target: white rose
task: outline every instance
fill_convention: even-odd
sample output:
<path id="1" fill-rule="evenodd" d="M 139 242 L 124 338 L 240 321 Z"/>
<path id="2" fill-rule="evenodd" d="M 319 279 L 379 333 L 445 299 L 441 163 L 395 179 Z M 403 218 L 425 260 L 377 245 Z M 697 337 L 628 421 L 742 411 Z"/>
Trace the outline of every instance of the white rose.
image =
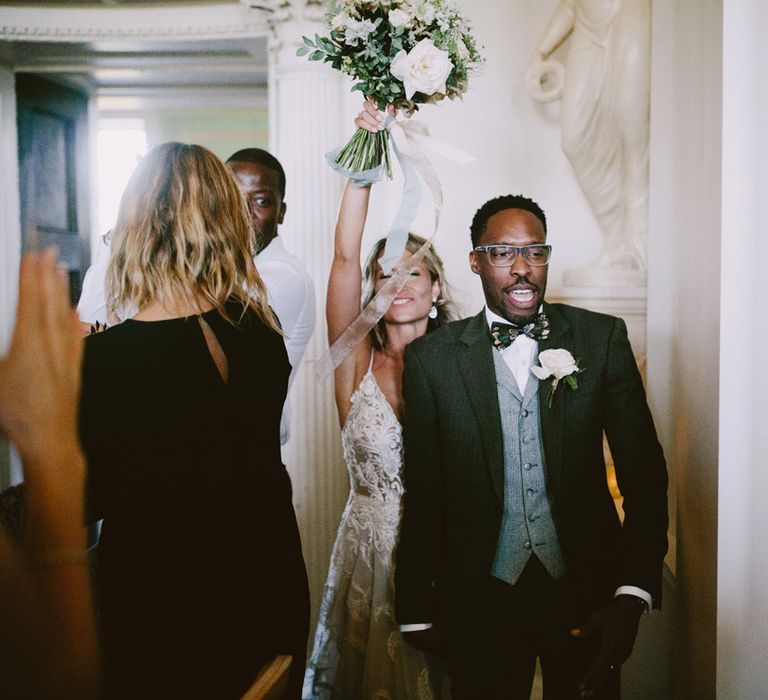
<path id="1" fill-rule="evenodd" d="M 411 16 L 406 12 L 398 8 L 389 11 L 388 16 L 389 23 L 395 28 L 406 25 L 411 21 Z"/>
<path id="2" fill-rule="evenodd" d="M 447 52 L 437 48 L 431 39 L 423 39 L 407 54 L 403 49 L 394 57 L 390 65 L 390 71 L 393 76 L 403 82 L 405 90 L 406 98 L 410 100 L 415 92 L 420 92 L 428 96 L 438 92 L 446 93 L 446 81 L 453 69 L 453 65 Z"/>
<path id="3" fill-rule="evenodd" d="M 544 380 L 552 376 L 558 381 L 563 378 L 578 371 L 578 367 L 575 360 L 569 351 L 563 349 L 543 350 L 539 355 L 540 368 L 537 366 L 531 367 L 531 371 L 539 380 Z"/>

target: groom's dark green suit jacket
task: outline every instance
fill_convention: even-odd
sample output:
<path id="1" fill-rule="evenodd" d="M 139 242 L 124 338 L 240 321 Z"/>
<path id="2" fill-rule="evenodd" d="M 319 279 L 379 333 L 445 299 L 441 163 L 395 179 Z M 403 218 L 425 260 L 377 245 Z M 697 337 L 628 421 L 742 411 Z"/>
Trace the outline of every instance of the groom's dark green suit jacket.
<path id="1" fill-rule="evenodd" d="M 655 607 L 660 604 L 662 562 L 667 549 L 667 479 L 665 463 L 623 320 L 566 305 L 545 304 L 551 331 L 548 338 L 539 342 L 539 351 L 562 348 L 570 351 L 583 369 L 575 391 L 561 382 L 555 393 L 552 407 L 548 406 L 549 381 L 540 382 L 539 405 L 548 493 L 569 579 L 588 610 L 609 599 L 619 585 L 637 586 L 652 594 Z M 472 619 L 492 568 L 502 517 L 504 494 L 504 467 L 501 420 L 493 358 L 485 314 L 451 323 L 413 342 L 406 350 L 404 377 L 405 421 L 404 510 L 396 559 L 396 616 L 399 623 L 461 623 Z M 607 435 L 622 496 L 625 518 L 621 524 L 607 485 L 602 433 Z"/>

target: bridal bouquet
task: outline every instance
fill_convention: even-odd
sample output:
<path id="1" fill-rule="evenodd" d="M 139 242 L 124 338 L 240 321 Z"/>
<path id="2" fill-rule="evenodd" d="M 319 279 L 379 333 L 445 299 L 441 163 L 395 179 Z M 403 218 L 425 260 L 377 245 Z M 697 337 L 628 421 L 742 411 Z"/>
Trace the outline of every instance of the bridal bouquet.
<path id="1" fill-rule="evenodd" d="M 303 37 L 305 45 L 298 50 L 298 55 L 307 55 L 310 60 L 327 62 L 356 81 L 353 88 L 374 99 L 382 111 L 389 103 L 411 115 L 422 103 L 438 102 L 446 97 L 454 98 L 466 92 L 468 74 L 482 63 L 469 23 L 448 0 L 331 0 L 324 21 L 330 32 L 327 36 Z M 386 129 L 375 134 L 359 128 L 355 134 L 336 156 L 336 164 L 353 172 L 369 170 L 384 164 L 387 176 L 391 178 L 391 163 L 389 151 L 389 133 Z"/>

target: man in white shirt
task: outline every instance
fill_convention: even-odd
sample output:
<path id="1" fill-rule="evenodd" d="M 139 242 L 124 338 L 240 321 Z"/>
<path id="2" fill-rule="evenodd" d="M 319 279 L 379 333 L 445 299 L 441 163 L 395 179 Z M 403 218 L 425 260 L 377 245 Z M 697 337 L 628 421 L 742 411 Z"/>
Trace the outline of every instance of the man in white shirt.
<path id="1" fill-rule="evenodd" d="M 267 151 L 257 148 L 239 150 L 225 161 L 234 173 L 247 200 L 254 228 L 260 235 L 260 249 L 254 260 L 267 289 L 270 303 L 280 322 L 292 370 L 289 381 L 289 391 L 313 331 L 315 323 L 315 295 L 313 283 L 302 262 L 286 250 L 278 234 L 278 227 L 283 222 L 286 211 L 285 195 L 286 179 L 284 171 L 279 161 Z M 288 437 L 290 406 L 287 399 L 281 423 L 281 442 L 285 443 Z"/>
<path id="2" fill-rule="evenodd" d="M 278 234 L 278 227 L 283 221 L 286 210 L 285 196 L 286 178 L 281 163 L 264 149 L 251 148 L 238 151 L 226 161 L 234 173 L 247 200 L 254 228 L 259 234 L 259 251 L 254 261 L 267 289 L 270 304 L 279 320 L 283 331 L 285 344 L 292 370 L 289 381 L 289 391 L 313 331 L 315 322 L 315 298 L 314 285 L 303 264 L 286 250 Z M 104 283 L 110 252 L 110 232 L 101 238 L 94 260 L 84 278 L 83 289 L 77 308 L 80 319 L 86 326 L 107 323 Z M 288 440 L 290 405 L 286 399 L 281 424 L 281 444 Z"/>

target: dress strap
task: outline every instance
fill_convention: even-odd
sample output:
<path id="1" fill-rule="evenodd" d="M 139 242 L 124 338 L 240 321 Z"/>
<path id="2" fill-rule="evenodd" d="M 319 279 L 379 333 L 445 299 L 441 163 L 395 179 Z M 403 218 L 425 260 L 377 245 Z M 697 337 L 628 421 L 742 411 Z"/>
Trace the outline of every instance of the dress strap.
<path id="1" fill-rule="evenodd" d="M 366 374 L 371 373 L 373 364 L 374 358 L 375 349 L 373 347 L 371 350 L 371 354 L 368 367 Z"/>

